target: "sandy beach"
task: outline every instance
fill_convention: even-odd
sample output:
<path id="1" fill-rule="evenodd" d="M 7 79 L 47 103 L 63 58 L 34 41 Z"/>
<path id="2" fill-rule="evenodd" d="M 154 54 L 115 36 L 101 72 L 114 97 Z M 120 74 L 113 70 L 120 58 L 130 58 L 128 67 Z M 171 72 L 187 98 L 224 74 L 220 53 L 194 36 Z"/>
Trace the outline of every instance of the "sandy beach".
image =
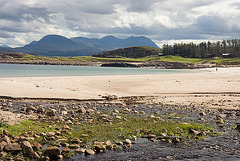
<path id="1" fill-rule="evenodd" d="M 181 74 L 145 75 L 127 75 L 105 76 L 86 76 L 64 77 L 28 77 L 0 78 L 0 82 L 1 86 L 0 91 L 0 96 L 22 97 L 39 98 L 53 98 L 98 99 L 103 97 L 101 96 L 111 95 L 115 95 L 119 97 L 134 96 L 155 96 L 159 99 L 157 100 L 166 103 L 174 103 L 189 104 L 195 102 L 199 104 L 209 103 L 216 104 L 215 102 L 219 102 L 223 106 L 227 108 L 240 108 L 236 105 L 240 100 L 239 96 L 240 82 L 240 68 L 219 68 L 217 72 L 215 68 L 211 68 L 209 69 L 200 69 L 203 71 L 201 72 Z M 231 104 L 225 104 L 231 100 Z M 212 99 L 214 98 L 214 103 L 211 103 Z"/>

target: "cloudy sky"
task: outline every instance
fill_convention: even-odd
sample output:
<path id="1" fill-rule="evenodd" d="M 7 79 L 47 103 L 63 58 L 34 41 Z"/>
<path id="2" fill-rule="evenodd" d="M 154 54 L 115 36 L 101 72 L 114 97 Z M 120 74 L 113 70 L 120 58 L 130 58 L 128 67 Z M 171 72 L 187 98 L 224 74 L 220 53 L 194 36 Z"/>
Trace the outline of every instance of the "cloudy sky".
<path id="1" fill-rule="evenodd" d="M 13 47 L 22 46 L 34 40 L 39 40 L 44 36 L 50 34 L 58 34 L 69 38 L 81 36 L 91 38 L 100 38 L 107 35 L 113 35 L 120 38 L 125 38 L 129 36 L 145 36 L 151 39 L 159 45 L 164 43 L 183 42 L 193 41 L 196 42 L 204 40 L 220 40 L 225 39 L 240 38 L 240 4 L 239 0 L 220 0 L 216 1 L 210 0 L 0 0 L 0 45 L 9 45 Z"/>

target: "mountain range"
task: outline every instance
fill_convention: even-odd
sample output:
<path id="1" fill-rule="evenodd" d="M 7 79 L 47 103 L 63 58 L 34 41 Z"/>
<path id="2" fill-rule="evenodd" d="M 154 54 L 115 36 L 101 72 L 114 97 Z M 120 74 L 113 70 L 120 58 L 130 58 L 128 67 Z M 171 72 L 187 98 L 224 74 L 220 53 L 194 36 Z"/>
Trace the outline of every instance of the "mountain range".
<path id="1" fill-rule="evenodd" d="M 91 38 L 80 37 L 68 38 L 58 35 L 47 35 L 38 41 L 34 41 L 22 47 L 14 48 L 10 48 L 6 46 L 1 46 L 0 49 L 0 53 L 7 52 L 19 52 L 37 55 L 52 56 L 84 56 L 96 54 L 106 51 L 121 48 L 123 48 L 135 46 L 148 46 L 152 47 L 159 48 L 152 40 L 144 36 L 136 37 L 131 36 L 131 37 L 125 39 L 121 39 L 113 36 L 107 36 L 100 39 L 96 38 L 90 39 Z"/>

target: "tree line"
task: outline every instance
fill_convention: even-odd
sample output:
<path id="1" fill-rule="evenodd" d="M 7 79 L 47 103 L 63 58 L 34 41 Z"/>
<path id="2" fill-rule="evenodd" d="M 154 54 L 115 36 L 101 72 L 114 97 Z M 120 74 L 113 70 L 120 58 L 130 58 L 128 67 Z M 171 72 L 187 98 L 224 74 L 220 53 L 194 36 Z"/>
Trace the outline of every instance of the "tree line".
<path id="1" fill-rule="evenodd" d="M 201 42 L 200 44 L 190 43 L 176 43 L 173 45 L 164 44 L 162 48 L 162 54 L 165 55 L 174 55 L 191 58 L 203 58 L 222 57 L 226 56 L 229 57 L 240 57 L 240 39 L 233 39 L 231 40 L 226 40 L 214 42 L 209 42 L 211 41 L 205 42 Z"/>

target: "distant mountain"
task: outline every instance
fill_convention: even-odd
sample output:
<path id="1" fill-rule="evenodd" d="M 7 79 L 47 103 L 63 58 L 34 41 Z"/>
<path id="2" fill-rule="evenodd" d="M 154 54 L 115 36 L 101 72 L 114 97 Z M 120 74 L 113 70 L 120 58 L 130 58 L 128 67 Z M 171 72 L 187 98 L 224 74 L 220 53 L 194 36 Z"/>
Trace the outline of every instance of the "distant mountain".
<path id="1" fill-rule="evenodd" d="M 132 58 L 139 58 L 148 56 L 153 55 L 159 55 L 160 52 L 161 54 L 161 49 L 153 47 L 145 46 L 135 46 L 133 47 L 124 48 L 108 51 L 94 55 L 92 56 L 96 57 L 111 58 L 121 57 Z"/>
<path id="2" fill-rule="evenodd" d="M 12 48 L 6 45 L 3 45 L 1 46 L 0 47 L 5 48 Z"/>
<path id="3" fill-rule="evenodd" d="M 9 49 L 3 48 L 0 47 L 0 54 L 2 52 L 1 51 L 10 52 L 19 52 L 31 54 L 50 56 L 84 56 L 96 54 L 106 51 L 120 48 L 124 48 L 134 46 L 148 46 L 158 48 L 158 46 L 151 40 L 147 38 L 142 36 L 140 37 L 131 37 L 124 39 L 120 39 L 116 37 L 112 36 L 107 36 L 100 39 L 95 38 L 93 39 L 86 38 L 82 37 L 76 37 L 68 39 L 68 38 L 58 35 L 47 35 L 38 41 L 34 41 L 29 44 L 25 45 L 24 47 L 14 48 Z"/>

